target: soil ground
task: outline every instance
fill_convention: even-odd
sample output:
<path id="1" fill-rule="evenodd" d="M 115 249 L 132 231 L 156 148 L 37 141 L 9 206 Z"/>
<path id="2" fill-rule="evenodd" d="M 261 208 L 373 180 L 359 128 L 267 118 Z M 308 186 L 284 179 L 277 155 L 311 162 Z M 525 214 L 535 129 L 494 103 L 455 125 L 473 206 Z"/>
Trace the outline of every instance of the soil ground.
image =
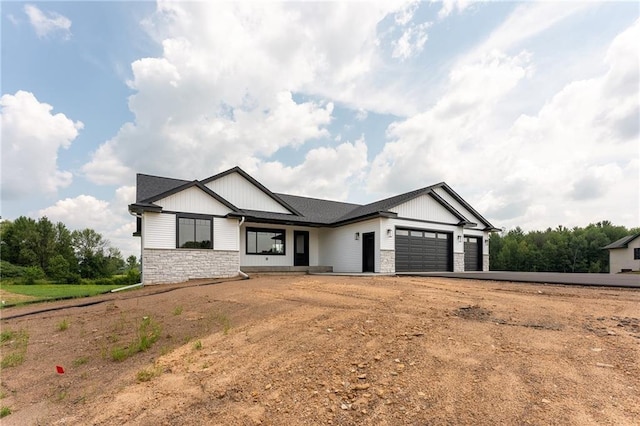
<path id="1" fill-rule="evenodd" d="M 49 303 L 2 310 L 2 331 L 29 336 L 22 364 L 1 369 L 1 404 L 13 412 L 2 419 L 2 425 L 124 425 L 304 425 L 430 425 L 489 424 L 636 425 L 640 423 L 640 290 L 410 277 L 299 276 L 255 276 L 251 280 L 149 287 L 139 290 L 81 300 L 95 304 L 73 308 L 79 301 Z M 156 331 L 159 337 L 150 348 L 117 362 L 112 359 L 113 349 L 124 349 L 140 339 L 141 324 L 147 324 L 143 334 L 148 338 Z M 17 340 L 2 343 L 2 357 L 21 350 Z"/>

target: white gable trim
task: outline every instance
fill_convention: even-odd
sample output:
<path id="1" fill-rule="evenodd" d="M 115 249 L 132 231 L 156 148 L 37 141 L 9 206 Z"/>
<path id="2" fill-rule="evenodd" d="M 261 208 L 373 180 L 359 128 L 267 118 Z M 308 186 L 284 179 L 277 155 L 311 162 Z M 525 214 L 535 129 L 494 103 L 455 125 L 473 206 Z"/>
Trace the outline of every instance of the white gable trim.
<path id="1" fill-rule="evenodd" d="M 389 210 L 396 213 L 397 213 L 399 217 L 427 221 L 458 224 L 461 220 L 440 203 L 427 194 L 423 194 L 406 202 L 394 207 Z"/>
<path id="2" fill-rule="evenodd" d="M 206 214 L 223 216 L 233 211 L 197 186 L 192 186 L 181 191 L 156 201 L 154 204 L 161 206 L 163 210 L 179 212 L 202 214 Z"/>
<path id="3" fill-rule="evenodd" d="M 434 192 L 448 203 L 464 216 L 468 220 L 476 224 L 473 228 L 478 229 L 484 229 L 485 226 L 482 220 L 471 212 L 453 197 L 442 187 L 433 189 Z"/>
<path id="4" fill-rule="evenodd" d="M 289 214 L 293 213 L 287 209 L 251 182 L 237 172 L 233 172 L 205 184 L 210 189 L 221 196 L 235 206 L 241 209 L 263 211 Z"/>

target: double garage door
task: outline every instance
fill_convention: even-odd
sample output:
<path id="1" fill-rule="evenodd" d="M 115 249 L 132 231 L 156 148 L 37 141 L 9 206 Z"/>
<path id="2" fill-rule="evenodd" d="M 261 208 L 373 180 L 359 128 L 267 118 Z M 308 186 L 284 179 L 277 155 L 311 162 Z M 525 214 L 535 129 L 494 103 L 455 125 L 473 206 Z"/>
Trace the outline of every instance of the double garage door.
<path id="1" fill-rule="evenodd" d="M 415 272 L 452 271 L 453 257 L 453 251 L 452 234 L 450 233 L 405 229 L 396 229 L 395 242 L 395 250 L 396 272 Z"/>

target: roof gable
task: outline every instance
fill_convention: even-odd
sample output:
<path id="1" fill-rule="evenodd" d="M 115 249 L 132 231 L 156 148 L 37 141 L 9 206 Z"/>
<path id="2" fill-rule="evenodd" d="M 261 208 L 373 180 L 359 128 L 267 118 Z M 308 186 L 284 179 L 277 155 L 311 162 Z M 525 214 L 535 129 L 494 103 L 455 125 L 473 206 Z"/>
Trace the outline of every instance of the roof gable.
<path id="1" fill-rule="evenodd" d="M 186 180 L 169 178 L 138 173 L 136 176 L 136 203 L 143 203 L 149 199 L 159 194 L 172 190 L 189 182 Z"/>
<path id="2" fill-rule="evenodd" d="M 142 200 L 145 204 L 153 204 L 158 201 L 169 197 L 173 195 L 186 190 L 190 188 L 197 187 L 208 195 L 224 205 L 234 212 L 239 210 L 238 208 L 222 197 L 217 194 L 197 180 L 194 180 L 183 184 L 149 198 Z"/>
<path id="3" fill-rule="evenodd" d="M 627 248 L 629 243 L 639 237 L 640 237 L 640 233 L 638 233 L 638 234 L 626 236 L 615 241 L 606 246 L 603 247 L 603 249 L 610 249 Z"/>
<path id="4" fill-rule="evenodd" d="M 228 170 L 203 180 L 202 183 L 211 189 L 242 209 L 301 215 L 301 213 L 237 166 Z"/>

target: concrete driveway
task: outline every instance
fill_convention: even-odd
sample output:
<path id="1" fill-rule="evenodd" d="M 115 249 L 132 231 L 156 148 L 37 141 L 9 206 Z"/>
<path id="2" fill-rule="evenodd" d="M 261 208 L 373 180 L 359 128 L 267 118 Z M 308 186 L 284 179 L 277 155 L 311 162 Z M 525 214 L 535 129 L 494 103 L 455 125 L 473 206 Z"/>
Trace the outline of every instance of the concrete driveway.
<path id="1" fill-rule="evenodd" d="M 490 271 L 486 272 L 427 272 L 397 273 L 397 275 L 426 276 L 457 278 L 517 282 L 546 283 L 594 286 L 640 288 L 640 274 L 611 274 L 567 273 L 539 272 L 520 272 L 498 271 Z"/>

